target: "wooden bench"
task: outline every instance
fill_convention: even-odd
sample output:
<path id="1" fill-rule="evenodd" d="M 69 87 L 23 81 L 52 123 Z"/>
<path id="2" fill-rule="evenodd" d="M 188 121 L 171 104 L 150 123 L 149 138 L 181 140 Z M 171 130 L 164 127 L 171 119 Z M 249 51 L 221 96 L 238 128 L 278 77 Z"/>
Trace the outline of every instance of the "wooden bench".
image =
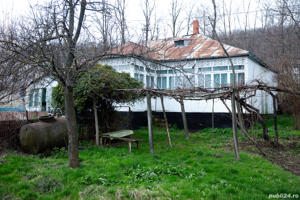
<path id="1" fill-rule="evenodd" d="M 128 136 L 132 137 L 133 131 L 131 130 L 120 130 L 122 131 L 118 131 L 102 134 L 100 137 L 100 142 L 101 146 L 105 145 L 106 143 L 106 139 L 110 140 L 109 141 L 109 146 L 111 146 L 111 140 L 115 139 L 124 141 L 128 142 L 129 150 L 130 152 L 131 150 L 131 143 L 134 142 L 137 144 L 137 148 L 139 151 L 139 142 L 143 140 L 139 139 L 127 138 L 123 138 Z"/>

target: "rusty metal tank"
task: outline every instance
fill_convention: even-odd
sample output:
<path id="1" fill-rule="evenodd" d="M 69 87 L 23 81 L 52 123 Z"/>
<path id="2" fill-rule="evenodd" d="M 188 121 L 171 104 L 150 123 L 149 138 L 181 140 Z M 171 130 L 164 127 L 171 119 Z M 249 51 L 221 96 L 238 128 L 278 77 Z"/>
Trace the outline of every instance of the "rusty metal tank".
<path id="1" fill-rule="evenodd" d="M 43 152 L 47 149 L 51 149 L 55 147 L 61 147 L 66 146 L 66 142 L 68 141 L 68 132 L 67 125 L 65 117 L 57 118 L 52 117 L 54 116 L 42 116 L 39 118 L 39 122 L 25 125 L 21 129 L 19 135 L 21 144 L 24 149 L 29 152 L 33 154 L 37 154 Z"/>

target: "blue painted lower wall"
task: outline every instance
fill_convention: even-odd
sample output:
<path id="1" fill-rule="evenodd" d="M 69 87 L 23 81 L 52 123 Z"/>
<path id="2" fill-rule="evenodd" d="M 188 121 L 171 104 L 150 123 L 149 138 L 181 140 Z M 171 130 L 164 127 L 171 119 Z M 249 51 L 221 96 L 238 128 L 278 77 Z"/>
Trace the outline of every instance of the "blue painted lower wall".
<path id="1" fill-rule="evenodd" d="M 25 111 L 25 107 L 0 107 L 0 112 L 24 112 Z"/>

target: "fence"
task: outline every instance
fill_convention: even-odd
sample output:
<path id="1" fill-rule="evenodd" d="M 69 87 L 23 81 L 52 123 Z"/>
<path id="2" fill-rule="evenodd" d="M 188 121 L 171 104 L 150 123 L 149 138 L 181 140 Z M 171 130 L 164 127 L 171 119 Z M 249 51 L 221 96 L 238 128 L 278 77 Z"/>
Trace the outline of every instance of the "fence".
<path id="1" fill-rule="evenodd" d="M 14 147 L 18 146 L 19 140 L 19 139 L 18 135 L 22 126 L 36 120 L 40 116 L 44 115 L 44 112 L 29 112 L 25 111 L 23 112 L 0 112 L 0 149 L 1 151 L 1 146 L 4 147 Z"/>

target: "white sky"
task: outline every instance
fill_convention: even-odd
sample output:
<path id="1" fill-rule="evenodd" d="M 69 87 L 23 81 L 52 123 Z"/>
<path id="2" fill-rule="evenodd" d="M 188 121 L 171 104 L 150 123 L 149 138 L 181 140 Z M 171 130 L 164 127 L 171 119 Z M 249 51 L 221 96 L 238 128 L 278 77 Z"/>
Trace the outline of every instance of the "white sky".
<path id="1" fill-rule="evenodd" d="M 0 23 L 4 21 L 9 19 L 14 18 L 20 14 L 25 12 L 29 10 L 29 5 L 38 2 L 40 3 L 44 0 L 0 0 Z M 128 27 L 132 29 L 140 29 L 142 23 L 144 19 L 142 13 L 140 5 L 140 0 L 128 0 L 127 14 L 126 15 L 127 19 Z M 241 12 L 248 8 L 241 6 L 241 4 L 250 5 L 250 11 L 258 10 L 257 5 L 258 0 L 244 0 L 238 1 L 232 0 L 233 14 L 238 7 L 241 10 L 237 12 Z M 156 4 L 158 9 L 158 13 L 164 20 L 165 24 L 169 18 L 168 15 L 168 11 L 170 7 L 169 5 L 170 0 L 156 0 Z M 188 5 L 192 3 L 192 2 L 196 2 L 196 6 L 205 3 L 212 8 L 211 0 L 201 0 L 203 1 L 195 0 L 183 0 Z M 234 15 L 238 21 L 245 16 L 239 15 Z M 181 19 L 185 17 L 185 13 L 182 13 Z M 218 0 L 216 2 L 222 3 L 223 0 Z M 224 0 L 227 4 L 231 0 Z M 239 21 L 241 27 L 243 23 L 242 21 Z M 256 13 L 252 13 L 252 17 Z M 251 20 L 251 16 L 247 19 Z M 184 33 L 180 34 L 183 35 Z"/>

